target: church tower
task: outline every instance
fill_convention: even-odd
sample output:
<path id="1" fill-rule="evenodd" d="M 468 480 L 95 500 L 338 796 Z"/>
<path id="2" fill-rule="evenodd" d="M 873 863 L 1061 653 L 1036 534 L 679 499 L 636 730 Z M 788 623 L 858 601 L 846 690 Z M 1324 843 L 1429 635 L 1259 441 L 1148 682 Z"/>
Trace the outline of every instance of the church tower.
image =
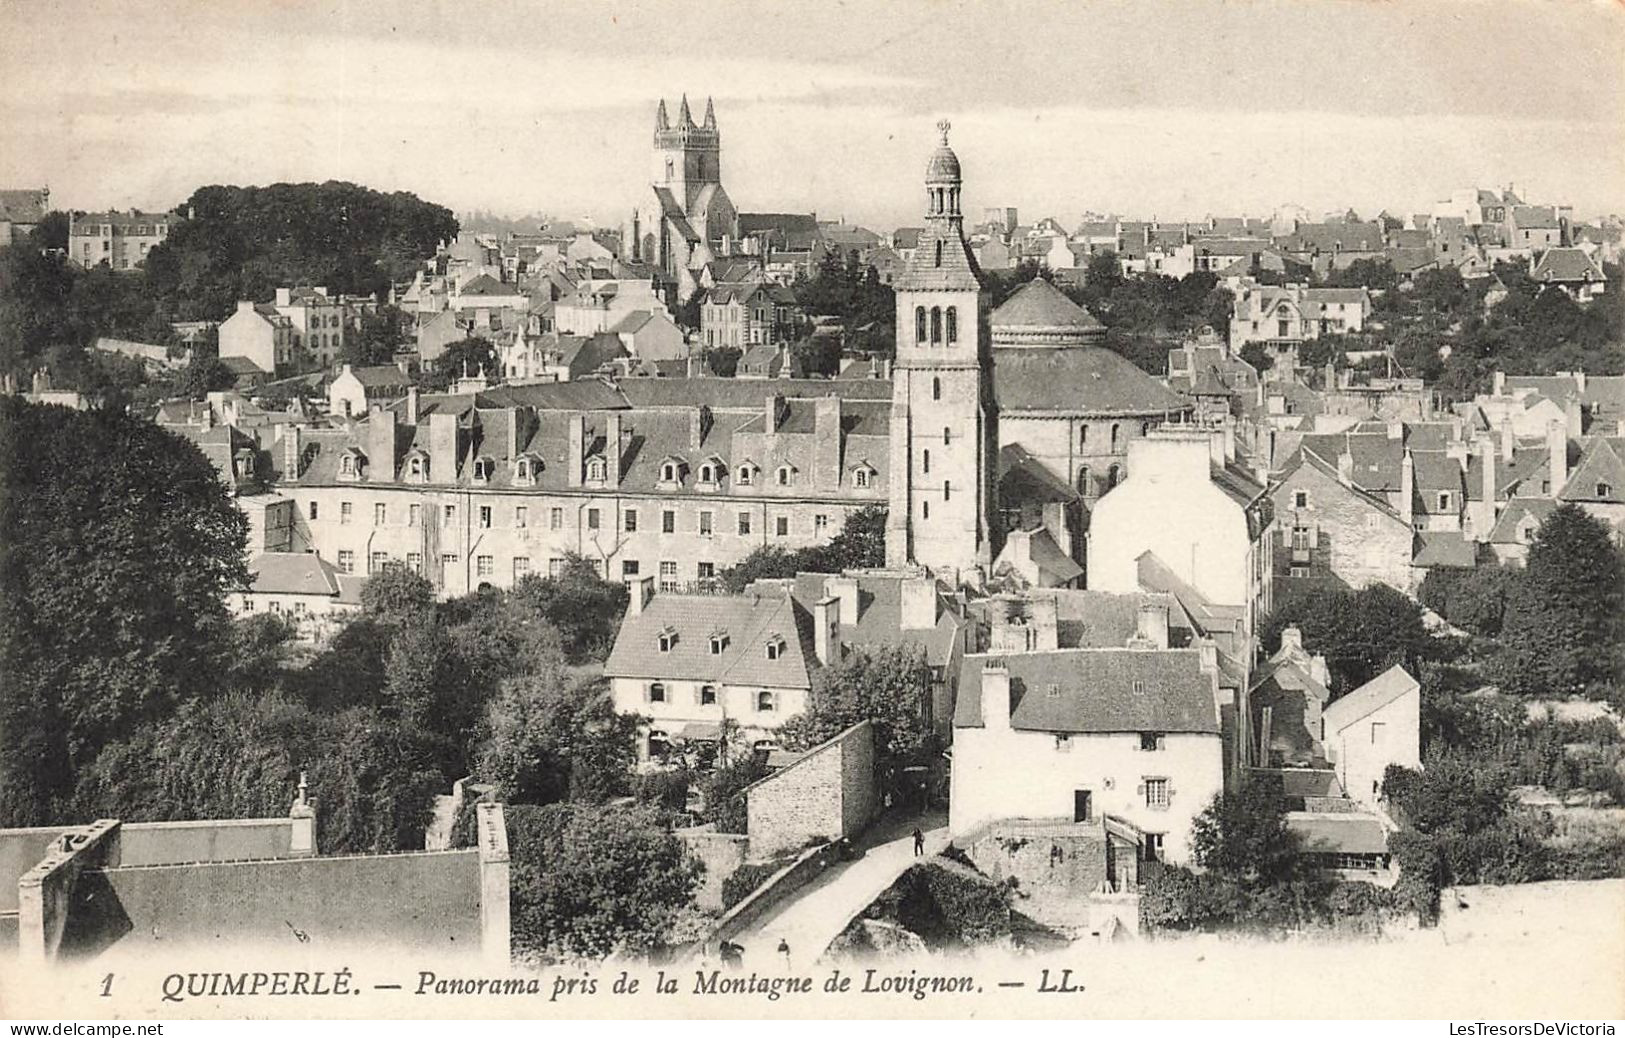
<path id="1" fill-rule="evenodd" d="M 927 165 L 925 226 L 914 255 L 894 283 L 897 309 L 886 552 L 888 565 L 921 564 L 952 583 L 977 581 L 994 556 L 989 518 L 993 513 L 995 427 L 987 375 L 988 343 L 980 271 L 963 235 L 960 163 L 948 143 L 948 122 L 938 123 L 942 141 Z"/>
<path id="2" fill-rule="evenodd" d="M 682 99 L 675 123 L 669 118 L 664 100 L 658 105 L 654 137 L 654 187 L 668 189 L 678 207 L 686 213 L 693 211 L 697 199 L 706 186 L 720 183 L 720 137 L 711 100 L 707 99 L 703 123 L 695 124 L 685 95 Z"/>

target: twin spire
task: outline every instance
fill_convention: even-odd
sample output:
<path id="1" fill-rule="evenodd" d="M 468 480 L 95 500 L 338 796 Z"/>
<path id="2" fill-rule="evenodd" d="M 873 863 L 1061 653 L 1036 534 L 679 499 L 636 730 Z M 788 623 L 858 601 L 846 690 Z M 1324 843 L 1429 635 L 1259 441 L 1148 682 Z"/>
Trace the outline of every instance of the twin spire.
<path id="1" fill-rule="evenodd" d="M 700 129 L 716 131 L 717 127 L 712 99 L 708 95 L 702 125 L 696 127 L 685 92 L 682 96 L 678 116 L 677 129 Z M 661 98 L 657 110 L 655 131 L 667 131 L 673 129 L 668 114 L 665 101 Z"/>

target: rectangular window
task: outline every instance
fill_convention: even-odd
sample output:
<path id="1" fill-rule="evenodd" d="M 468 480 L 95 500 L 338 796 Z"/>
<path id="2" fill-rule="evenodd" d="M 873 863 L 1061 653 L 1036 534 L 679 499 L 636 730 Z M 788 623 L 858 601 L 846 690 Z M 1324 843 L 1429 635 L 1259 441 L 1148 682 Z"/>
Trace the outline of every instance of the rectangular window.
<path id="1" fill-rule="evenodd" d="M 1161 751 L 1165 746 L 1163 733 L 1143 732 L 1140 735 L 1140 750 L 1145 751 Z"/>
<path id="2" fill-rule="evenodd" d="M 340 507 L 340 519 L 341 525 L 350 525 L 353 519 L 353 508 L 352 503 L 348 501 L 343 501 Z"/>
<path id="3" fill-rule="evenodd" d="M 662 534 L 673 534 L 675 531 L 675 512 L 670 510 L 664 510 L 662 513 Z"/>
<path id="4" fill-rule="evenodd" d="M 526 506 L 516 506 L 515 511 L 514 524 L 516 528 L 526 528 L 528 524 L 528 510 Z"/>
<path id="5" fill-rule="evenodd" d="M 814 518 L 814 527 L 815 533 L 821 535 L 827 533 L 828 523 L 828 516 L 825 514 L 816 514 Z"/>
<path id="6" fill-rule="evenodd" d="M 622 577 L 638 577 L 640 570 L 639 562 L 636 560 L 623 560 L 621 567 Z"/>
<path id="7" fill-rule="evenodd" d="M 350 550 L 340 550 L 337 555 L 338 564 L 338 568 L 340 572 L 349 574 L 354 572 L 354 552 Z"/>
<path id="8" fill-rule="evenodd" d="M 422 554 L 417 552 L 408 552 L 406 558 L 407 569 L 416 574 L 421 574 L 423 566 Z"/>
<path id="9" fill-rule="evenodd" d="M 697 578 L 704 580 L 714 579 L 715 575 L 715 564 L 712 562 L 702 562 L 697 563 Z"/>
<path id="10" fill-rule="evenodd" d="M 370 572 L 376 573 L 382 569 L 386 564 L 388 560 L 387 553 L 382 551 L 376 551 L 371 553 L 370 560 Z"/>
<path id="11" fill-rule="evenodd" d="M 699 514 L 698 526 L 700 535 L 708 537 L 713 535 L 713 513 L 710 511 L 701 511 Z"/>
<path id="12" fill-rule="evenodd" d="M 638 515 L 636 509 L 628 509 L 624 514 L 624 530 L 629 533 L 638 531 Z"/>
<path id="13" fill-rule="evenodd" d="M 555 530 L 560 530 L 563 526 L 563 509 L 555 507 L 550 510 L 550 529 Z"/>
<path id="14" fill-rule="evenodd" d="M 668 592 L 677 590 L 677 562 L 669 560 L 664 560 L 659 563 L 659 590 Z"/>
<path id="15" fill-rule="evenodd" d="M 600 509 L 596 508 L 588 508 L 586 514 L 586 525 L 589 530 L 598 530 L 600 527 Z"/>
<path id="16" fill-rule="evenodd" d="M 489 506 L 479 506 L 479 526 L 483 529 L 489 529 L 492 525 L 492 508 Z"/>
<path id="17" fill-rule="evenodd" d="M 245 598 L 243 602 L 243 611 L 246 613 L 253 613 L 256 609 L 256 604 L 254 600 L 250 598 Z"/>
<path id="18" fill-rule="evenodd" d="M 555 579 L 561 576 L 563 572 L 565 560 L 561 558 L 550 558 L 549 563 L 549 577 Z"/>
<path id="19" fill-rule="evenodd" d="M 455 553 L 442 553 L 441 558 L 442 571 L 452 571 L 460 564 L 460 556 Z"/>
<path id="20" fill-rule="evenodd" d="M 751 513 L 742 511 L 738 513 L 738 533 L 742 536 L 750 536 L 752 527 L 751 518 Z"/>
<path id="21" fill-rule="evenodd" d="M 443 525 L 450 526 L 454 525 L 456 520 L 456 506 L 452 504 L 448 504 L 443 507 Z"/>
<path id="22" fill-rule="evenodd" d="M 1308 495 L 1306 491 L 1296 491 L 1294 494 L 1294 508 L 1299 509 L 1305 509 L 1308 505 Z"/>
<path id="23" fill-rule="evenodd" d="M 1148 778 L 1144 780 L 1145 802 L 1148 808 L 1161 810 L 1169 808 L 1170 796 L 1167 778 Z"/>
<path id="24" fill-rule="evenodd" d="M 313 500 L 308 503 L 308 516 L 309 520 L 314 521 L 318 518 L 318 503 Z"/>
<path id="25" fill-rule="evenodd" d="M 415 503 L 409 505 L 408 525 L 414 527 L 420 525 L 421 513 L 421 506 Z"/>
<path id="26" fill-rule="evenodd" d="M 1164 845 L 1164 834 L 1158 833 L 1143 833 L 1144 842 L 1143 847 L 1145 860 L 1159 862 L 1163 861 Z"/>
<path id="27" fill-rule="evenodd" d="M 1448 511 L 1451 507 L 1451 495 L 1447 492 L 1441 492 L 1438 496 L 1438 506 L 1441 511 Z"/>
<path id="28" fill-rule="evenodd" d="M 1306 578 L 1310 576 L 1310 567 L 1301 565 L 1293 565 L 1289 567 L 1289 576 L 1296 578 Z"/>
<path id="29" fill-rule="evenodd" d="M 476 559 L 476 574 L 483 577 L 490 576 L 494 573 L 494 558 L 490 555 L 479 555 Z"/>
<path id="30" fill-rule="evenodd" d="M 516 556 L 513 561 L 513 576 L 516 583 L 529 575 L 531 568 L 531 561 L 529 557 L 523 556 Z"/>
<path id="31" fill-rule="evenodd" d="M 781 537 L 787 537 L 789 534 L 789 517 L 781 516 L 775 518 L 775 528 L 776 536 Z"/>
<path id="32" fill-rule="evenodd" d="M 1384 742 L 1386 725 L 1385 722 L 1372 722 L 1370 725 L 1370 739 L 1372 746 L 1380 745 Z"/>

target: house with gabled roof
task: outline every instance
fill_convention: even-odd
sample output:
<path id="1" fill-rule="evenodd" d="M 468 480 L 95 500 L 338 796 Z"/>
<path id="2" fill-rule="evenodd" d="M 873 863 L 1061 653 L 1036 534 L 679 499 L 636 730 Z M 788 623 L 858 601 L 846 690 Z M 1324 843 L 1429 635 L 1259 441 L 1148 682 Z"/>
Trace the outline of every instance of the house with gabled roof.
<path id="1" fill-rule="evenodd" d="M 355 613 L 361 607 L 361 591 L 367 578 L 334 565 L 313 552 L 269 552 L 254 556 L 248 563 L 250 581 L 248 588 L 227 595 L 227 607 L 237 616 L 269 614 L 280 617 L 291 626 L 297 640 L 324 643 L 345 616 Z"/>
<path id="2" fill-rule="evenodd" d="M 238 301 L 236 311 L 218 326 L 219 359 L 224 362 L 237 357 L 264 375 L 269 376 L 285 371 L 294 361 L 294 334 L 292 321 L 277 310 L 273 304 L 257 304 L 251 301 Z"/>
<path id="3" fill-rule="evenodd" d="M 1296 453 L 1270 487 L 1270 498 L 1274 507 L 1276 544 L 1273 551 L 1276 581 L 1283 587 L 1333 583 L 1357 589 L 1379 582 L 1406 592 L 1411 588 L 1412 527 L 1383 497 L 1359 488 L 1352 479 L 1352 457 L 1343 454 L 1328 461 L 1307 447 Z"/>
<path id="4" fill-rule="evenodd" d="M 1551 247 L 1540 253 L 1530 272 L 1531 279 L 1541 285 L 1558 287 L 1578 302 L 1587 303 L 1606 292 L 1607 278 L 1597 260 L 1580 248 L 1566 247 Z"/>

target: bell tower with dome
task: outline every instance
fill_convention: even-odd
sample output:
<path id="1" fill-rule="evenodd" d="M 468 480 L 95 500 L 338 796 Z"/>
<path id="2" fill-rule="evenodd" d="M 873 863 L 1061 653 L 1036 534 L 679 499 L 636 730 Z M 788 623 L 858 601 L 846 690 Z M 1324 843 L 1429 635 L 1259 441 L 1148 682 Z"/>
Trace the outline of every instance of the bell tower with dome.
<path id="1" fill-rule="evenodd" d="M 988 375 L 988 334 L 980 269 L 963 236 L 961 163 L 948 144 L 949 122 L 938 123 L 941 141 L 925 170 L 925 227 L 914 255 L 894 283 L 897 309 L 886 552 L 888 566 L 923 565 L 951 583 L 975 582 L 985 573 L 995 552 L 989 518 L 995 513 L 993 474 L 996 434 Z"/>

